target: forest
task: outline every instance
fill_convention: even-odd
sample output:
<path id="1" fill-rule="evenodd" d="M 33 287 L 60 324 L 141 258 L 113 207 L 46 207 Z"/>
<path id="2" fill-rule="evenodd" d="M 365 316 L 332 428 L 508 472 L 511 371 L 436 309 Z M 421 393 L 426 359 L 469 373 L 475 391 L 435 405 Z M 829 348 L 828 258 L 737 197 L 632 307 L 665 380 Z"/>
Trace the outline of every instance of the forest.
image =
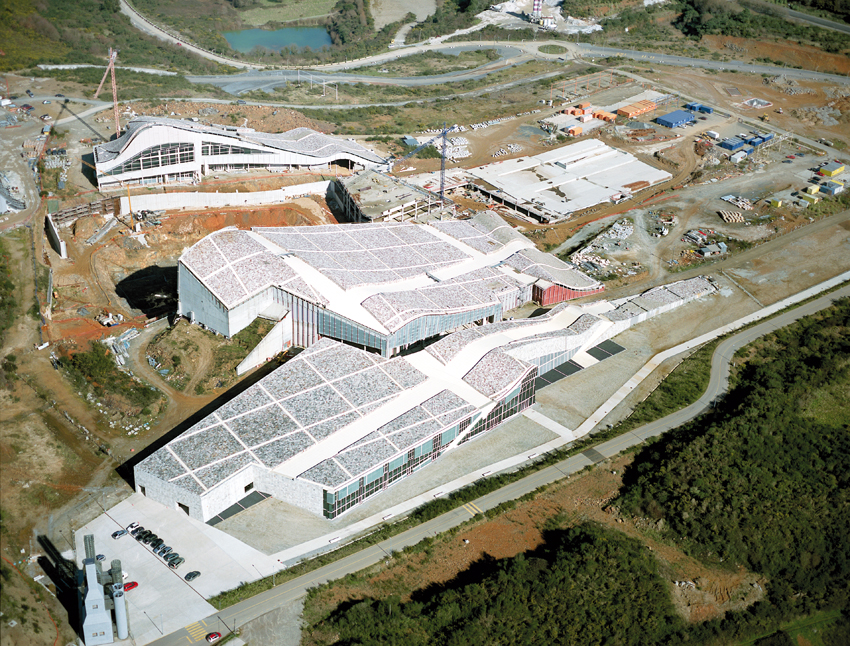
<path id="1" fill-rule="evenodd" d="M 624 476 L 624 485 L 614 504 L 631 516 L 666 520 L 663 537 L 710 566 L 736 570 L 742 566 L 767 578 L 766 597 L 749 608 L 698 624 L 685 624 L 673 610 L 665 581 L 659 576 L 654 557 L 637 540 L 583 521 L 568 530 L 547 531 L 544 546 L 509 559 L 481 561 L 442 586 L 412 592 L 409 602 L 393 597 L 344 603 L 305 630 L 303 644 L 502 644 L 576 643 L 585 644 L 728 644 L 744 640 L 761 645 L 793 643 L 780 626 L 828 610 L 836 617 L 820 633 L 824 646 L 846 646 L 850 628 L 847 613 L 850 590 L 850 452 L 850 299 L 844 298 L 830 308 L 780 330 L 751 346 L 746 362 L 734 376 L 733 389 L 716 409 L 639 450 Z"/>
<path id="2" fill-rule="evenodd" d="M 14 70 L 45 63 L 82 63 L 103 65 L 110 46 L 120 49 L 119 64 L 158 67 L 168 67 L 200 73 L 215 73 L 221 69 L 217 64 L 186 53 L 181 48 L 144 35 L 132 26 L 128 17 L 120 13 L 119 0 L 3 0 L 0 22 L 0 49 L 4 53 L 0 58 L 0 70 Z"/>
<path id="3" fill-rule="evenodd" d="M 481 560 L 461 579 L 444 589 L 427 590 L 403 604 L 398 597 L 361 601 L 329 617 L 324 624 L 310 631 L 310 644 L 404 644 L 411 646 L 498 644 L 517 646 L 548 644 L 608 644 L 625 646 L 663 643 L 683 624 L 675 612 L 654 560 L 640 542 L 590 523 L 561 531 L 550 532 L 544 545 L 535 552 L 497 561 Z M 615 615 L 607 613 L 612 606 L 621 610 Z"/>
<path id="4" fill-rule="evenodd" d="M 673 26 L 680 30 L 684 35 L 696 38 L 711 34 L 719 34 L 725 36 L 748 38 L 756 38 L 766 36 L 814 43 L 827 52 L 838 53 L 850 47 L 850 36 L 837 31 L 817 28 L 786 20 L 782 14 L 772 8 L 753 3 L 750 7 L 745 0 L 739 4 L 716 0 L 681 0 L 681 14 L 673 21 Z"/>

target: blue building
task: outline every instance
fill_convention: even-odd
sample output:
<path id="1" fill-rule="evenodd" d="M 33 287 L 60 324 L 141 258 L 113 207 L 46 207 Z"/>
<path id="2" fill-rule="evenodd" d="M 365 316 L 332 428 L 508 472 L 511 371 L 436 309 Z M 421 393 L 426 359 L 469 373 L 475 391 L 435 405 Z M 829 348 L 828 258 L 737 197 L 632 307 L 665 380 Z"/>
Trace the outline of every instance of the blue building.
<path id="1" fill-rule="evenodd" d="M 684 110 L 677 110 L 666 115 L 657 118 L 656 120 L 658 124 L 669 128 L 674 128 L 683 126 L 695 121 L 693 114 Z"/>

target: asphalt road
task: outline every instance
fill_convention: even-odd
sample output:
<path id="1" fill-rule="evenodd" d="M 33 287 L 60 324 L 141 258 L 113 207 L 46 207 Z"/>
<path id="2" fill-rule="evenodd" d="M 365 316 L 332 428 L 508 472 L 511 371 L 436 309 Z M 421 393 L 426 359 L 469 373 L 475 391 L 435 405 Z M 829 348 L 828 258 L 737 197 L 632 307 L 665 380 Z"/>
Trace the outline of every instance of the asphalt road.
<path id="1" fill-rule="evenodd" d="M 779 9 L 784 11 L 788 17 L 804 22 L 806 22 L 817 26 L 850 34 L 850 25 L 845 24 L 800 12 L 781 7 Z M 773 8 L 777 5 L 771 5 Z"/>
<path id="2" fill-rule="evenodd" d="M 600 462 L 628 448 L 679 426 L 703 413 L 726 391 L 731 360 L 737 350 L 764 335 L 829 306 L 834 299 L 850 295 L 850 285 L 845 287 L 740 332 L 721 342 L 713 355 L 709 385 L 702 397 L 695 403 L 677 412 L 599 445 L 580 454 L 553 465 L 398 535 L 228 608 L 153 642 L 154 646 L 174 646 L 201 641 L 207 633 L 214 631 L 227 633 L 262 615 L 299 598 L 310 588 L 360 570 L 382 560 L 391 558 L 392 552 L 417 543 L 427 536 L 434 536 L 506 501 L 513 500 L 542 486 L 559 480 L 581 470 L 590 464 Z"/>

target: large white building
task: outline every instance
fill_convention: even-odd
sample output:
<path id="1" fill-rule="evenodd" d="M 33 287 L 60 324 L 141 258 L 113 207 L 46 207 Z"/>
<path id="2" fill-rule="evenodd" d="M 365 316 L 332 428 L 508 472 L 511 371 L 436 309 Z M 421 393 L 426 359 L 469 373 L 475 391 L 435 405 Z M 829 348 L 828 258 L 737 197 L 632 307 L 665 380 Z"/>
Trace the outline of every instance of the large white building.
<path id="1" fill-rule="evenodd" d="M 497 162 L 468 170 L 470 175 L 480 180 L 476 185 L 478 189 L 491 195 L 497 202 L 510 204 L 520 212 L 545 222 L 556 222 L 568 218 L 573 213 L 604 203 L 614 202 L 630 197 L 642 190 L 671 179 L 671 174 L 643 162 L 631 154 L 611 147 L 596 139 L 586 139 L 576 143 L 556 148 L 540 154 Z"/>
<path id="2" fill-rule="evenodd" d="M 137 464 L 134 470 L 137 491 L 173 509 L 181 509 L 194 519 L 213 523 L 239 510 L 234 505 L 244 498 L 261 492 L 330 520 L 437 459 L 440 455 L 490 430 L 534 403 L 539 374 L 541 385 L 548 383 L 547 375 L 574 360 L 579 368 L 590 366 L 610 352 L 607 340 L 634 324 L 715 291 L 708 279 L 696 278 L 653 289 L 637 297 L 580 306 L 563 303 L 541 316 L 469 327 L 446 336 L 421 351 L 401 357 L 388 358 L 329 339 L 320 340 L 216 410 Z"/>
<path id="3" fill-rule="evenodd" d="M 195 122 L 155 117 L 138 117 L 128 123 L 123 134 L 114 140 L 95 147 L 94 154 L 97 182 L 100 189 L 114 188 L 126 184 L 157 184 L 173 182 L 196 181 L 209 172 L 256 168 L 267 168 L 271 170 L 327 168 L 331 164 L 342 164 L 349 168 L 365 168 L 380 165 L 383 161 L 379 156 L 354 142 L 329 136 L 307 128 L 299 128 L 280 134 L 264 133 L 248 128 L 199 124 Z"/>
<path id="4" fill-rule="evenodd" d="M 491 211 L 469 219 L 422 224 L 390 222 L 239 230 L 230 227 L 209 235 L 182 253 L 178 265 L 178 313 L 223 335 L 233 336 L 259 316 L 278 321 L 279 352 L 289 344 L 308 347 L 324 336 L 375 350 L 386 358 L 418 342 L 473 324 L 500 321 L 504 313 L 533 300 L 536 290 L 559 286 L 558 301 L 600 292 L 604 287 L 571 265 L 536 249 L 533 243 Z"/>

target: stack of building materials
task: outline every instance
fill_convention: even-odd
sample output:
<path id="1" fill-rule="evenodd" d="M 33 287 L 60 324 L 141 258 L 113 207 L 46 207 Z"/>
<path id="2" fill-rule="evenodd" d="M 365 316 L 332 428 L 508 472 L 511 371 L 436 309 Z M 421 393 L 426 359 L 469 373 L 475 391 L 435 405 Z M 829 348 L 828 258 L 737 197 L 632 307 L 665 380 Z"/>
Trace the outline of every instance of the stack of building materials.
<path id="1" fill-rule="evenodd" d="M 720 198 L 725 201 L 735 205 L 744 210 L 752 210 L 753 208 L 751 201 L 749 199 L 732 195 L 727 195 Z"/>
<path id="2" fill-rule="evenodd" d="M 721 218 L 728 223 L 744 223 L 744 218 L 740 212 L 724 211 L 720 211 Z"/>

